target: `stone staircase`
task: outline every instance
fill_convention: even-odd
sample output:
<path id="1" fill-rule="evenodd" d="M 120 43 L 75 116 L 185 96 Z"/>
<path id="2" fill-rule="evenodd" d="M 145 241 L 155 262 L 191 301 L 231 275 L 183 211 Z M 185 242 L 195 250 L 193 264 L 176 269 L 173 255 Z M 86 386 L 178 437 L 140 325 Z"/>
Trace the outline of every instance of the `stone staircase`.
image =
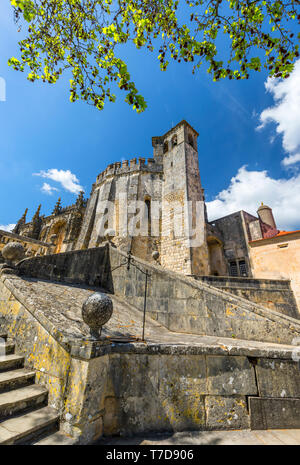
<path id="1" fill-rule="evenodd" d="M 59 431 L 59 420 L 60 416 L 57 410 L 48 406 L 48 390 L 44 387 L 35 383 L 35 371 L 24 368 L 24 357 L 15 354 L 15 345 L 7 340 L 7 334 L 0 334 L 0 445 L 24 444 L 47 445 L 70 445 L 75 443 L 74 439 L 67 436 Z"/>

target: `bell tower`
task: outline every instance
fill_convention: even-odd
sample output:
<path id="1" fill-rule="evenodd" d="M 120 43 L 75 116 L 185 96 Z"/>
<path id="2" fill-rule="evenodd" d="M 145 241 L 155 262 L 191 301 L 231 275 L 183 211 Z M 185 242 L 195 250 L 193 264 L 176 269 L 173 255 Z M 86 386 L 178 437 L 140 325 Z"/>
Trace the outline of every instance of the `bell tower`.
<path id="1" fill-rule="evenodd" d="M 209 262 L 205 228 L 206 218 L 204 196 L 200 178 L 198 159 L 197 140 L 198 134 L 184 119 L 163 136 L 153 138 L 154 156 L 160 159 L 163 165 L 162 210 L 161 265 L 167 268 L 186 274 L 209 274 Z"/>

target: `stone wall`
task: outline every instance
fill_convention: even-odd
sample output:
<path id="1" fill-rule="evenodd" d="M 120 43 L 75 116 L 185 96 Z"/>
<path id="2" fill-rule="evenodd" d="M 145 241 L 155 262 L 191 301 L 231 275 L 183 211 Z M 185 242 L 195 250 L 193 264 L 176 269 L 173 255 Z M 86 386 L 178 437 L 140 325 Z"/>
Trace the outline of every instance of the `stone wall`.
<path id="1" fill-rule="evenodd" d="M 11 287 L 5 284 L 5 279 L 2 278 L 0 282 L 0 322 L 2 331 L 6 331 L 8 335 L 16 344 L 16 352 L 19 354 L 27 354 L 26 366 L 36 369 L 36 381 L 48 387 L 51 386 L 49 402 L 53 407 L 59 410 L 63 407 L 63 400 L 67 373 L 70 365 L 70 356 L 65 347 L 52 337 L 47 330 L 22 302 L 22 297 L 17 298 L 12 291 Z"/>
<path id="2" fill-rule="evenodd" d="M 94 350 L 88 350 L 91 342 L 83 338 L 73 348 L 68 337 L 61 337 L 62 326 L 58 317 L 51 320 L 38 308 L 33 308 L 32 303 L 19 293 L 12 277 L 2 279 L 0 285 L 0 330 L 4 329 L 15 342 L 17 351 L 25 356 L 27 366 L 37 370 L 37 382 L 48 387 L 50 404 L 60 411 L 62 428 L 68 433 L 78 437 L 79 442 L 87 443 L 104 435 L 125 435 L 145 433 L 153 431 L 220 430 L 253 428 L 258 429 L 290 427 L 299 428 L 300 374 L 298 363 L 292 360 L 293 347 L 263 344 L 257 345 L 245 344 L 241 341 L 233 347 L 228 340 L 222 344 L 199 344 L 133 343 L 127 344 L 98 342 Z"/>
<path id="3" fill-rule="evenodd" d="M 87 337 L 80 337 L 71 329 L 72 323 L 69 319 L 69 326 L 64 325 L 62 316 L 58 306 L 55 312 L 47 315 L 47 300 L 45 296 L 43 306 L 37 305 L 21 291 L 16 284 L 13 275 L 7 279 L 3 275 L 0 280 L 0 333 L 6 332 L 9 339 L 15 343 L 16 353 L 25 356 L 25 367 L 36 370 L 36 382 L 46 387 L 49 392 L 49 406 L 57 409 L 61 416 L 61 429 L 74 437 L 78 437 L 78 441 L 85 444 L 100 437 L 103 431 L 103 411 L 96 399 L 102 392 L 100 387 L 96 385 L 90 386 L 88 376 L 91 360 L 105 349 L 107 341 L 93 342 Z M 92 388 L 93 396 L 89 395 Z"/>
<path id="4" fill-rule="evenodd" d="M 261 357 L 231 356 L 183 353 L 163 354 L 117 354 L 110 356 L 107 362 L 107 382 L 104 400 L 103 431 L 105 435 L 120 434 L 126 435 L 154 431 L 218 430 L 239 429 L 264 429 L 286 427 L 299 427 L 300 391 L 299 387 L 300 373 L 297 363 L 290 360 Z M 95 379 L 98 373 L 104 372 L 97 367 L 102 362 L 97 359 L 94 363 Z M 98 382 L 103 383 L 99 373 Z"/>
<path id="5" fill-rule="evenodd" d="M 237 262 L 237 272 L 240 276 L 239 262 L 242 260 L 246 262 L 246 268 L 247 276 L 252 276 L 251 267 L 249 259 L 247 229 L 247 225 L 250 220 L 256 217 L 252 217 L 245 212 L 239 211 L 216 220 L 209 223 L 220 236 L 223 244 L 223 249 L 227 264 L 227 274 L 230 275 L 230 262 Z"/>
<path id="6" fill-rule="evenodd" d="M 215 231 L 213 231 L 211 225 L 207 224 L 206 226 L 207 236 L 208 251 L 209 255 L 210 273 L 209 274 L 213 276 L 228 276 L 228 264 L 225 258 L 224 251 L 221 239 L 215 235 Z"/>
<path id="7" fill-rule="evenodd" d="M 250 255 L 254 277 L 260 279 L 286 279 L 291 281 L 291 285 L 298 307 L 298 311 L 300 311 L 300 231 L 288 234 L 282 235 L 268 239 L 250 242 L 249 245 Z"/>
<path id="8" fill-rule="evenodd" d="M 217 350 L 209 347 L 178 346 L 133 344 L 107 346 L 100 356 L 85 359 L 74 357 L 60 345 L 49 331 L 8 290 L 1 285 L 1 302 L 0 313 L 7 323 L 2 324 L 17 343 L 17 350 L 26 356 L 26 365 L 37 370 L 37 382 L 48 387 L 50 404 L 60 411 L 64 430 L 70 434 L 79 435 L 79 442 L 87 443 L 103 435 L 136 434 L 154 431 L 219 430 L 255 428 L 260 429 L 293 425 L 299 428 L 299 417 L 298 413 L 300 398 L 300 374 L 297 363 L 291 360 L 291 354 L 278 349 L 274 359 L 274 354 L 262 351 L 253 356 L 220 354 L 224 349 Z M 266 406 L 271 403 L 273 408 L 263 415 Z"/>
<path id="9" fill-rule="evenodd" d="M 106 287 L 107 283 L 111 282 L 110 271 L 109 245 L 101 247 L 78 251 L 73 251 L 57 254 L 49 255 L 45 257 L 37 257 L 25 260 L 19 265 L 20 273 L 26 276 L 69 283 L 79 283 L 94 286 L 102 286 Z"/>
<path id="10" fill-rule="evenodd" d="M 193 334 L 217 336 L 250 340 L 265 341 L 290 344 L 293 339 L 298 336 L 300 329 L 300 323 L 295 319 L 259 305 L 237 296 L 195 280 L 136 259 L 139 269 L 131 265 L 128 271 L 126 264 L 126 255 L 113 247 L 106 245 L 104 247 L 43 257 L 37 257 L 26 260 L 20 265 L 20 271 L 24 275 L 66 282 L 77 282 L 92 285 L 99 285 L 120 296 L 129 303 L 142 311 L 144 303 L 145 283 L 145 272 L 150 273 L 147 295 L 147 311 L 149 315 L 170 330 Z"/>
<path id="11" fill-rule="evenodd" d="M 112 282 L 110 287 L 113 292 L 123 297 L 126 301 L 142 310 L 144 301 L 145 276 L 140 270 L 148 271 L 150 275 L 147 300 L 147 311 L 149 315 L 172 331 L 252 340 L 267 341 L 282 343 L 290 343 L 297 334 L 300 328 L 300 324 L 298 320 L 253 303 L 239 296 L 235 296 L 220 289 L 214 288 L 204 283 L 161 268 L 150 265 L 140 260 L 136 260 L 139 270 L 132 267 L 128 270 L 124 267 L 116 268 L 122 259 L 122 255 L 118 250 L 111 248 L 110 253 L 110 265 L 112 270 L 111 275 Z"/>
<path id="12" fill-rule="evenodd" d="M 204 282 L 213 287 L 225 290 L 225 291 L 247 299 L 248 300 L 286 315 L 299 319 L 300 315 L 294 295 L 289 280 L 269 279 L 260 279 L 236 277 L 195 276 L 194 279 Z"/>
<path id="13" fill-rule="evenodd" d="M 1 251 L 6 244 L 10 242 L 17 242 L 21 243 L 24 247 L 26 255 L 28 256 L 43 255 L 48 253 L 50 249 L 50 244 L 27 237 L 22 236 L 18 234 L 0 230 L 0 257 L 1 255 Z"/>

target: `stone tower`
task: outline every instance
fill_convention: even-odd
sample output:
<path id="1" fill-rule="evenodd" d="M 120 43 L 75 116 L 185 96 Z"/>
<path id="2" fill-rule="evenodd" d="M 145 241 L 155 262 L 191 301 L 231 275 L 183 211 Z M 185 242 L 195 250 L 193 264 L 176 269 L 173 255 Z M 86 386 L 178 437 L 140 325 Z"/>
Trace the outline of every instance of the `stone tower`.
<path id="1" fill-rule="evenodd" d="M 198 161 L 197 141 L 198 133 L 184 120 L 162 136 L 152 138 L 152 143 L 154 150 L 154 159 L 163 164 L 162 205 L 161 257 L 161 263 L 164 267 L 187 274 L 209 274 L 209 267 L 208 250 L 206 240 L 206 220 L 204 194 L 201 185 Z"/>
<path id="2" fill-rule="evenodd" d="M 106 240 L 105 230 L 110 232 L 109 236 L 116 245 L 123 249 L 130 249 L 133 254 L 147 260 L 151 260 L 152 252 L 159 251 L 159 218 L 154 219 L 156 213 L 151 206 L 151 202 L 160 202 L 161 197 L 162 171 L 162 165 L 149 158 L 146 164 L 145 158 L 126 160 L 109 165 L 103 172 L 98 175 L 88 202 L 82 228 L 76 246 L 79 250 L 99 246 Z M 157 225 L 155 235 L 152 234 L 151 227 Z M 151 211 L 152 218 L 148 217 Z"/>
<path id="3" fill-rule="evenodd" d="M 197 141 L 198 134 L 186 121 L 182 121 L 162 136 L 151 138 L 154 149 L 154 157 L 147 160 L 143 158 L 127 160 L 109 165 L 104 171 L 97 176 L 86 210 L 80 234 L 76 245 L 77 249 L 93 248 L 99 246 L 106 240 L 104 230 L 109 231 L 110 240 L 118 247 L 130 249 L 133 255 L 152 262 L 153 252 L 160 254 L 160 262 L 162 266 L 188 275 L 193 274 L 201 275 L 209 274 L 208 247 L 206 241 L 206 220 L 203 190 L 201 185 L 198 162 Z"/>
<path id="4" fill-rule="evenodd" d="M 263 204 L 263 201 L 257 211 L 257 212 L 260 219 L 263 222 L 275 229 L 276 229 L 276 225 L 272 211 L 272 209 L 268 206 Z"/>

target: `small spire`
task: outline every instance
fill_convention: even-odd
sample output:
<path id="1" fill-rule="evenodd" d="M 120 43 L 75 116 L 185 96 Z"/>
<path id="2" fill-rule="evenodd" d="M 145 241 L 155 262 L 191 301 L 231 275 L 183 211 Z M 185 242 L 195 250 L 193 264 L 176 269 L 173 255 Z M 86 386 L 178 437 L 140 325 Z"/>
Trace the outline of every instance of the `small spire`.
<path id="1" fill-rule="evenodd" d="M 62 208 L 61 203 L 61 197 L 59 197 L 57 203 L 56 203 L 53 211 L 52 212 L 53 215 L 57 215 L 61 212 Z"/>
<path id="2" fill-rule="evenodd" d="M 86 206 L 86 202 L 84 198 L 84 191 L 80 191 L 80 192 L 76 200 L 76 203 L 75 204 L 77 208 L 81 208 L 85 206 Z"/>
<path id="3" fill-rule="evenodd" d="M 33 222 L 37 221 L 40 217 L 41 204 L 40 204 L 37 209 L 37 210 L 34 215 L 32 219 Z"/>
<path id="4" fill-rule="evenodd" d="M 26 222 L 26 217 L 28 212 L 28 208 L 26 208 L 24 213 L 17 223 L 12 232 L 16 234 L 19 234 L 21 226 L 25 224 Z"/>

